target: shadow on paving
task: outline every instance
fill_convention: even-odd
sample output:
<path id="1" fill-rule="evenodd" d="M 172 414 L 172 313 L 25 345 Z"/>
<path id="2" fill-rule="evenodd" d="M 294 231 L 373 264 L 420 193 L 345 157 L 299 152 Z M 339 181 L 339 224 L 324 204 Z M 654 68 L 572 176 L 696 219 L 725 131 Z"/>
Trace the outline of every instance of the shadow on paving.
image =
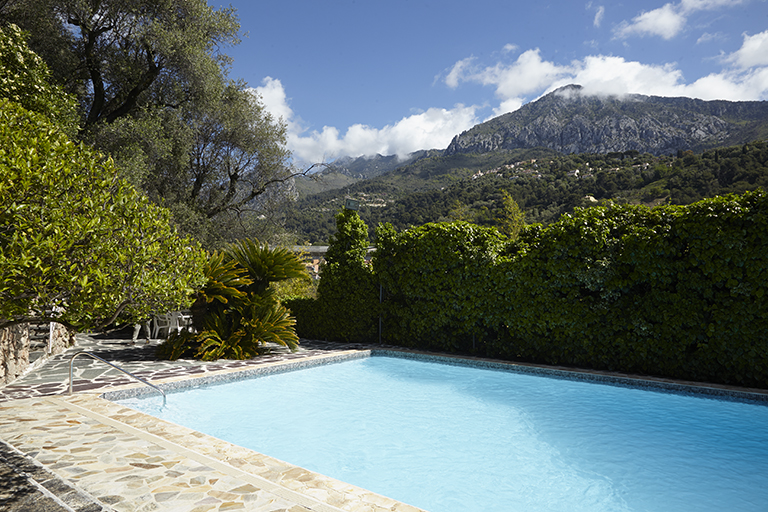
<path id="1" fill-rule="evenodd" d="M 63 480 L 36 463 L 30 458 L 23 455 L 0 439 L 0 510 L 7 512 L 109 512 L 113 510 L 104 506 L 92 497 L 74 488 Z"/>

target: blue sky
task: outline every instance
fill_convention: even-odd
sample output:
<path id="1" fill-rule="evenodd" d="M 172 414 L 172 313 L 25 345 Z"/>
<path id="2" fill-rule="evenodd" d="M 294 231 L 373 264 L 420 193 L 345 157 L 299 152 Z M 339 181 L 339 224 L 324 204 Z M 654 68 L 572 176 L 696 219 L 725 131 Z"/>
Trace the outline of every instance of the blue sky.
<path id="1" fill-rule="evenodd" d="M 419 149 L 446 148 L 453 136 L 499 114 L 510 112 L 560 86 L 576 82 L 595 94 L 641 94 L 736 100 L 768 100 L 768 2 L 764 0 L 684 0 L 668 3 L 653 0 L 572 2 L 475 0 L 471 2 L 448 0 L 286 0 L 261 2 L 233 0 L 245 35 L 240 45 L 225 50 L 234 60 L 230 75 L 245 80 L 257 91 L 268 110 L 285 121 L 289 129 L 288 145 L 298 163 L 330 161 L 344 155 L 405 154 Z M 209 0 L 213 7 L 225 5 Z"/>

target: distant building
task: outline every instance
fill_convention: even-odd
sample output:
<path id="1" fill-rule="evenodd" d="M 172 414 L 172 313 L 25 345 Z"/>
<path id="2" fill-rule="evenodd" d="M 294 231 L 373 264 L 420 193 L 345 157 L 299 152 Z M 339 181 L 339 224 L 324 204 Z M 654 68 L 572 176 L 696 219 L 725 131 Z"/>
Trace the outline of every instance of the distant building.
<path id="1" fill-rule="evenodd" d="M 320 267 L 324 259 L 325 254 L 329 247 L 327 246 L 293 246 L 292 248 L 293 252 L 300 254 L 305 263 L 310 276 L 314 279 L 318 279 Z"/>
<path id="2" fill-rule="evenodd" d="M 307 269 L 313 279 L 318 279 L 321 265 L 325 260 L 324 258 L 329 246 L 292 246 L 292 251 L 301 255 L 302 259 L 305 261 Z M 375 252 L 375 247 L 369 247 L 365 259 L 369 261 L 374 250 Z"/>

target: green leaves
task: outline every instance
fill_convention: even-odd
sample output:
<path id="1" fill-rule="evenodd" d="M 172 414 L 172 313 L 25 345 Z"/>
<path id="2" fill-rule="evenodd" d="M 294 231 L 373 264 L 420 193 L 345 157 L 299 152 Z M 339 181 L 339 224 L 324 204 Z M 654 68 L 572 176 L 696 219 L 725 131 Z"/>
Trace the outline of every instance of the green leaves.
<path id="1" fill-rule="evenodd" d="M 337 233 L 333 235 L 326 255 L 326 261 L 320 271 L 321 277 L 317 292 L 318 298 L 314 303 L 318 313 L 311 316 L 318 323 L 307 327 L 301 332 L 325 338 L 347 341 L 372 341 L 376 335 L 375 319 L 378 312 L 378 299 L 379 295 L 372 269 L 365 259 L 368 246 L 368 229 L 356 211 L 344 209 L 336 214 Z"/>
<path id="2" fill-rule="evenodd" d="M 0 147 L 5 148 L 0 157 L 0 215 L 4 221 L 0 233 L 0 323 L 20 321 L 27 318 L 55 317 L 59 321 L 79 330 L 98 329 L 116 321 L 131 321 L 146 318 L 155 312 L 172 310 L 187 305 L 191 288 L 202 284 L 202 266 L 204 254 L 197 243 L 179 236 L 170 225 L 168 212 L 149 203 L 148 199 L 117 177 L 112 162 L 82 145 L 75 145 L 44 118 L 5 100 L 0 100 Z"/>
<path id="3" fill-rule="evenodd" d="M 684 206 L 647 207 L 615 205 L 578 209 L 549 226 L 524 226 L 515 241 L 507 240 L 496 231 L 461 222 L 428 224 L 398 233 L 391 225 L 379 226 L 372 270 L 362 264 L 328 262 L 323 271 L 318 301 L 293 301 L 291 305 L 300 320 L 300 331 L 309 336 L 342 340 L 371 340 L 360 334 L 376 332 L 379 311 L 384 342 L 418 348 L 481 354 L 487 356 L 757 387 L 768 388 L 768 300 L 768 192 L 758 191 L 719 197 Z M 376 283 L 382 287 L 383 304 L 376 304 Z M 341 223 L 354 216 L 342 216 Z"/>
<path id="4" fill-rule="evenodd" d="M 251 282 L 246 288 L 249 293 L 260 295 L 265 294 L 270 283 L 289 279 L 306 277 L 307 273 L 304 263 L 291 251 L 285 248 L 278 247 L 270 248 L 268 244 L 259 244 L 257 240 L 244 239 L 229 245 L 223 251 L 224 256 L 246 272 Z"/>
<path id="5" fill-rule="evenodd" d="M 70 135 L 74 135 L 77 129 L 77 112 L 75 99 L 64 93 L 61 88 L 50 84 L 50 72 L 44 61 L 30 50 L 26 41 L 26 34 L 13 24 L 0 27 L 0 98 L 5 98 L 29 110 L 42 114 Z M 33 165 L 36 157 L 30 153 Z"/>
<path id="6" fill-rule="evenodd" d="M 382 311 L 384 340 L 409 340 L 408 344 L 423 343 L 429 347 L 453 350 L 459 348 L 466 349 L 483 336 L 485 323 L 483 307 L 494 290 L 487 276 L 504 247 L 504 239 L 494 228 L 486 228 L 463 222 L 429 224 L 398 233 L 389 226 L 380 226 L 377 232 L 377 248 L 374 258 L 374 268 L 384 291 L 385 299 Z"/>
<path id="7" fill-rule="evenodd" d="M 234 359 L 248 359 L 265 352 L 267 343 L 275 343 L 296 350 L 299 340 L 295 330 L 295 320 L 288 309 L 281 305 L 269 287 L 269 283 L 308 275 L 305 266 L 295 254 L 285 248 L 272 248 L 255 240 L 242 240 L 226 247 L 224 251 L 213 253 L 204 268 L 207 280 L 205 286 L 196 293 L 196 300 L 192 307 L 194 325 L 198 332 L 171 337 L 160 346 L 158 357 L 173 359 L 186 355 L 208 360 L 223 358 Z"/>

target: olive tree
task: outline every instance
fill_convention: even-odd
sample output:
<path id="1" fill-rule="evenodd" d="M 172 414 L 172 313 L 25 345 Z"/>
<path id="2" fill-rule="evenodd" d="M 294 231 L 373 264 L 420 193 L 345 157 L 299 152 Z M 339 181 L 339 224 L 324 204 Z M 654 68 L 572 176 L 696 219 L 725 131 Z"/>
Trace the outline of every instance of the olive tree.
<path id="1" fill-rule="evenodd" d="M 284 125 L 272 118 L 244 82 L 230 79 L 226 73 L 230 60 L 224 49 L 239 42 L 239 23 L 233 8 L 214 9 L 204 0 L 14 0 L 8 8 L 0 8 L 0 16 L 36 27 L 50 26 L 50 36 L 33 39 L 45 58 L 70 64 L 56 67 L 57 79 L 78 96 L 81 112 L 81 140 L 112 156 L 121 175 L 148 194 L 152 201 L 169 208 L 178 228 L 195 236 L 211 249 L 234 239 L 265 235 L 263 230 L 286 200 L 292 199 L 292 178 L 300 173 L 290 169 Z"/>

